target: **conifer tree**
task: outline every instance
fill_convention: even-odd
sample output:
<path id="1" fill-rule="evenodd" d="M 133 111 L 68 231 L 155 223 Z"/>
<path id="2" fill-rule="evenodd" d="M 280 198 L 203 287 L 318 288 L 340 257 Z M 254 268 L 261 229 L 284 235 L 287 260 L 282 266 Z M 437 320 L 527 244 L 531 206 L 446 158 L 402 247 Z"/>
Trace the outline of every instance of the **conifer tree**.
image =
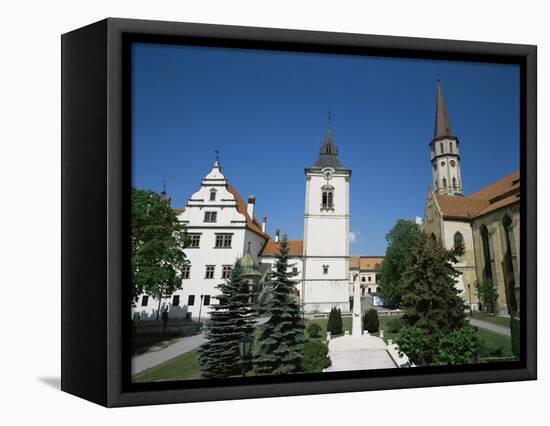
<path id="1" fill-rule="evenodd" d="M 258 375 L 276 375 L 303 372 L 302 351 L 304 340 L 304 327 L 301 315 L 299 302 L 295 290 L 295 282 L 291 280 L 293 273 L 288 271 L 289 266 L 288 243 L 285 235 L 280 244 L 279 250 L 276 255 L 275 268 L 267 284 L 270 295 L 262 308 L 265 313 L 269 318 L 260 328 L 260 334 L 258 340 L 258 345 L 254 355 L 254 369 Z"/>
<path id="2" fill-rule="evenodd" d="M 216 298 L 220 303 L 211 305 L 212 310 L 206 333 L 207 342 L 199 348 L 200 354 L 199 360 L 203 377 L 209 378 L 233 376 L 241 374 L 242 364 L 239 348 L 239 341 L 243 335 L 253 335 L 256 316 L 251 304 L 251 295 L 248 281 L 242 277 L 243 271 L 240 261 L 237 260 L 227 281 L 217 286 L 220 293 Z"/>
<path id="3" fill-rule="evenodd" d="M 465 305 L 455 284 L 456 277 L 461 273 L 454 268 L 453 264 L 457 262 L 456 251 L 445 249 L 439 240 L 435 240 L 422 233 L 413 248 L 408 268 L 403 275 L 403 291 L 401 305 L 403 312 L 403 320 L 405 325 L 423 333 L 424 339 L 415 339 L 422 342 L 422 347 L 418 349 L 417 363 L 426 364 L 432 363 L 437 356 L 441 339 L 465 325 Z"/>

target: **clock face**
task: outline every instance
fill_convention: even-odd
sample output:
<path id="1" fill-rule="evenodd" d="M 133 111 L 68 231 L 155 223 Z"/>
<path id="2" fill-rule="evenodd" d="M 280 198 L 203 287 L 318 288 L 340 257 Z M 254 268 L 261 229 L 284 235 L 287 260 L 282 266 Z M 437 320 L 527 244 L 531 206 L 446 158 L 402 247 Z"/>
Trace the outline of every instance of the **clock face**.
<path id="1" fill-rule="evenodd" d="M 334 170 L 330 168 L 326 168 L 324 169 L 323 170 L 323 174 L 325 178 L 327 181 L 331 180 L 333 176 Z"/>

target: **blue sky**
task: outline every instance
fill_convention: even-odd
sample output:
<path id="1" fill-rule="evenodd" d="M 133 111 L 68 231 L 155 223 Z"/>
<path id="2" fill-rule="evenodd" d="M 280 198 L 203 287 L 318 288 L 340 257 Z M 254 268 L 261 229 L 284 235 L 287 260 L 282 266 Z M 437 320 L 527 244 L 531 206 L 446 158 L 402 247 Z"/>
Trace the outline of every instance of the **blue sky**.
<path id="1" fill-rule="evenodd" d="M 351 229 L 355 236 L 350 252 L 355 255 L 383 255 L 386 247 L 385 234 L 399 218 L 413 219 L 423 215 L 425 195 L 431 180 L 429 143 L 433 135 L 437 76 L 441 78 L 453 130 L 460 141 L 463 188 L 469 194 L 519 169 L 519 67 L 511 65 L 284 52 L 146 44 L 134 44 L 133 49 L 133 186 L 161 191 L 164 179 L 174 207 L 182 207 L 189 196 L 199 188 L 202 177 L 209 172 L 218 148 L 223 172 L 244 199 L 251 194 L 257 195 L 256 215 L 268 214 L 268 232 L 278 227 L 292 239 L 303 239 L 304 168 L 314 162 L 327 126 L 327 111 L 332 111 L 333 131 L 342 163 L 353 171 L 350 189 Z"/>

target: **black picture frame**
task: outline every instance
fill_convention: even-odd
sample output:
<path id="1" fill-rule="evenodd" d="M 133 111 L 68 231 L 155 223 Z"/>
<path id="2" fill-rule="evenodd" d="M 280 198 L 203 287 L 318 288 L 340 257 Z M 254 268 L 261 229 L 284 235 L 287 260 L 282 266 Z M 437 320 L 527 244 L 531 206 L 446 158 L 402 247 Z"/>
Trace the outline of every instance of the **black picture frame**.
<path id="1" fill-rule="evenodd" d="M 62 40 L 62 390 L 108 407 L 342 392 L 526 380 L 536 380 L 537 210 L 536 192 L 537 112 L 537 46 L 524 45 L 366 35 L 109 18 L 63 35 Z M 129 315 L 124 303 L 127 298 L 129 270 L 129 193 L 131 157 L 129 101 L 130 97 L 129 44 L 134 41 L 349 54 L 518 64 L 520 68 L 521 194 L 521 360 L 516 362 L 456 367 L 433 367 L 392 370 L 362 371 L 311 375 L 264 378 L 251 377 L 210 381 L 176 382 L 138 385 L 129 383 Z"/>

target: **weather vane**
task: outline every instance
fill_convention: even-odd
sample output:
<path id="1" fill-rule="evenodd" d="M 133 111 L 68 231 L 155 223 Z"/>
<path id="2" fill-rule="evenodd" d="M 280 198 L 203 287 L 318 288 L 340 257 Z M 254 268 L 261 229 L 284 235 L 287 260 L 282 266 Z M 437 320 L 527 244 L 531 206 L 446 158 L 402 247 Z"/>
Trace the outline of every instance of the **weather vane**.
<path id="1" fill-rule="evenodd" d="M 216 155 L 216 161 L 219 161 L 219 150 L 214 150 L 214 151 Z"/>

